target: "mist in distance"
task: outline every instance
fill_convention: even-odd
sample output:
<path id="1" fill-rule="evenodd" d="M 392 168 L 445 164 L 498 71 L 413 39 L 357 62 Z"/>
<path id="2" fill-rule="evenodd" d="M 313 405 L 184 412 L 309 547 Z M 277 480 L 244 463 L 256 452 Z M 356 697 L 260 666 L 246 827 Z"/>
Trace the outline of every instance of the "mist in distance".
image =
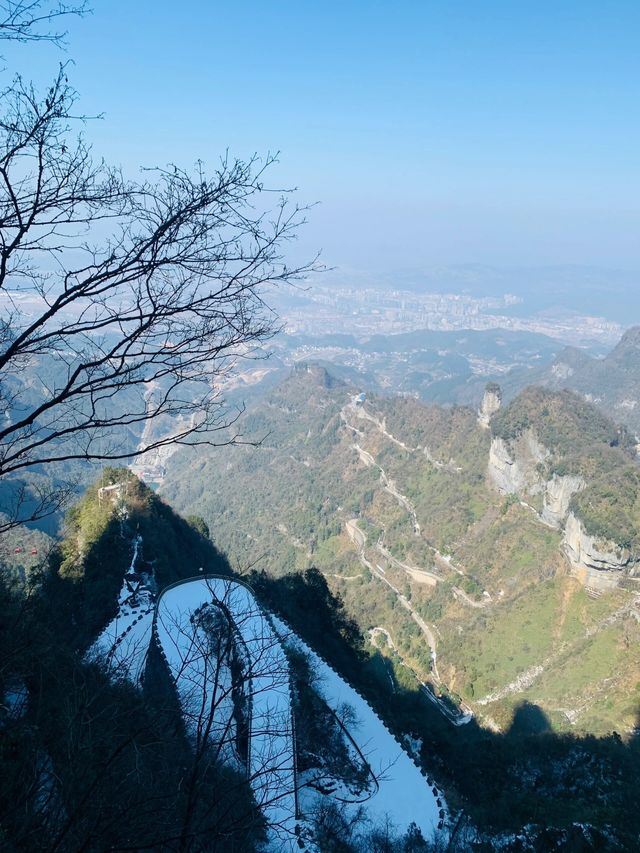
<path id="1" fill-rule="evenodd" d="M 482 295 L 515 294 L 512 312 L 578 311 L 629 325 L 640 321 L 640 173 L 638 108 L 640 5 L 629 0 L 523 4 L 494 0 L 479 5 L 465 0 L 444 4 L 327 3 L 317 6 L 280 2 L 277 12 L 255 0 L 225 6 L 197 0 L 181 15 L 173 2 L 157 2 L 151 17 L 146 6 L 115 0 L 94 4 L 91 17 L 70 22 L 69 44 L 73 46 L 69 75 L 80 91 L 79 109 L 89 115 L 104 114 L 104 120 L 88 122 L 86 133 L 97 153 L 135 175 L 139 167 L 174 162 L 187 166 L 200 158 L 213 168 L 226 149 L 239 156 L 281 151 L 268 183 L 275 188 L 298 187 L 299 202 L 314 204 L 298 240 L 287 247 L 295 264 L 320 252 L 332 271 L 316 278 L 319 285 Z M 6 62 L 45 84 L 62 57 L 57 49 L 43 44 L 7 47 Z"/>

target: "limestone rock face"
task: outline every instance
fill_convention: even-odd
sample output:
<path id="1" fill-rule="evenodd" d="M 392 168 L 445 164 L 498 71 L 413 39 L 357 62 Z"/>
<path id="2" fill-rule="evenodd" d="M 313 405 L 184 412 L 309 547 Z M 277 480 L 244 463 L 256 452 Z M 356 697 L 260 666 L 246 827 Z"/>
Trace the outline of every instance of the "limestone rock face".
<path id="1" fill-rule="evenodd" d="M 485 429 L 489 428 L 491 417 L 501 408 L 502 397 L 500 388 L 496 385 L 489 385 L 485 390 L 480 408 L 478 412 L 478 422 L 481 427 Z"/>
<path id="2" fill-rule="evenodd" d="M 514 441 L 509 443 L 497 436 L 492 439 L 489 457 L 488 478 L 501 494 L 515 494 L 523 501 L 534 495 L 543 495 L 542 510 L 539 517 L 541 521 L 557 529 L 563 530 L 562 548 L 568 559 L 573 573 L 586 587 L 599 592 L 616 587 L 622 577 L 640 573 L 640 556 L 610 541 L 598 539 L 587 532 L 582 523 L 569 509 L 572 496 L 585 487 L 586 483 L 580 476 L 554 474 L 548 481 L 544 477 L 544 469 L 550 458 L 550 453 L 538 440 L 532 430 L 527 430 Z"/>
<path id="3" fill-rule="evenodd" d="M 539 522 L 558 531 L 557 541 L 574 575 L 591 590 L 610 589 L 631 578 L 640 579 L 640 538 L 630 519 L 635 519 L 635 493 L 624 484 L 637 482 L 637 470 L 631 460 L 631 441 L 628 433 L 589 409 L 588 404 L 570 392 L 555 394 L 532 387 L 508 407 L 507 412 L 492 416 L 486 481 L 500 494 L 510 498 L 502 504 L 502 512 L 517 521 L 519 510 L 515 508 L 516 502 L 535 514 Z M 625 397 L 626 406 L 631 410 L 633 400 Z M 491 407 L 482 407 L 487 418 Z"/>
<path id="4" fill-rule="evenodd" d="M 552 375 L 558 379 L 564 380 L 570 377 L 574 374 L 574 369 L 569 365 L 563 362 L 558 362 L 552 366 L 551 371 Z"/>
<path id="5" fill-rule="evenodd" d="M 539 465 L 545 463 L 550 455 L 546 448 L 539 442 L 532 430 L 526 430 L 510 447 L 501 437 L 494 437 L 491 442 L 488 469 L 488 477 L 498 491 L 503 494 L 518 494 L 522 493 L 537 494 L 544 490 L 545 482 L 538 470 Z"/>
<path id="6" fill-rule="evenodd" d="M 569 513 L 566 521 L 562 545 L 574 572 L 585 585 L 597 590 L 611 589 L 616 586 L 622 575 L 634 575 L 640 564 L 640 558 L 613 542 L 605 540 L 598 540 L 586 532 L 582 523 L 573 513 Z"/>
<path id="7" fill-rule="evenodd" d="M 490 447 L 488 469 L 488 477 L 498 491 L 504 494 L 514 493 L 517 489 L 517 485 L 521 479 L 519 470 L 516 461 L 511 455 L 505 441 L 501 438 L 493 438 Z"/>
<path id="8" fill-rule="evenodd" d="M 587 485 L 581 477 L 568 475 L 560 476 L 554 474 L 550 480 L 546 482 L 541 518 L 544 523 L 556 528 L 561 527 L 567 515 L 571 498 L 577 492 L 583 489 Z"/>

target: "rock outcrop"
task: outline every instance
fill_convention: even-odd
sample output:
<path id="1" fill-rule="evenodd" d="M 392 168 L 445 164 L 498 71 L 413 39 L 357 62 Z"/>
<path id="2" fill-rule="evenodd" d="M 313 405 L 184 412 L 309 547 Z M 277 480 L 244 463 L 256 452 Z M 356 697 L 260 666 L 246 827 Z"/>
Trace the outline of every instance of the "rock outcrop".
<path id="1" fill-rule="evenodd" d="M 550 453 L 538 440 L 533 431 L 528 429 L 509 446 L 501 437 L 494 437 L 491 442 L 488 469 L 488 478 L 501 494 L 538 494 L 545 489 L 545 481 L 540 472 L 540 466 L 545 464 L 550 457 Z"/>
<path id="2" fill-rule="evenodd" d="M 546 484 L 541 515 L 542 522 L 556 528 L 561 528 L 567 516 L 572 496 L 585 487 L 586 483 L 581 477 L 568 475 L 560 476 L 554 474 Z"/>
<path id="3" fill-rule="evenodd" d="M 564 551 L 568 558 L 574 573 L 586 586 L 597 591 L 601 591 L 615 587 L 623 575 L 635 575 L 640 566 L 640 557 L 610 541 L 599 540 L 587 533 L 581 521 L 571 511 L 566 521 L 562 543 Z"/>
<path id="4" fill-rule="evenodd" d="M 561 475 L 554 473 L 548 480 L 546 472 L 553 455 L 538 439 L 533 429 L 529 428 L 514 440 L 507 442 L 503 438 L 494 436 L 491 442 L 487 477 L 499 493 L 506 495 L 517 495 L 521 501 L 527 501 L 536 495 L 540 521 L 563 532 L 562 549 L 569 561 L 573 574 L 587 587 L 598 592 L 614 588 L 623 576 L 640 574 L 640 556 L 612 541 L 601 540 L 587 532 L 583 524 L 570 509 L 572 497 L 588 485 L 582 477 L 569 474 Z M 540 509 L 540 495 L 543 503 Z"/>
<path id="5" fill-rule="evenodd" d="M 478 414 L 478 422 L 481 427 L 485 429 L 489 429 L 491 417 L 501 408 L 502 396 L 500 387 L 494 383 L 489 383 L 485 390 Z"/>
<path id="6" fill-rule="evenodd" d="M 322 365 L 314 362 L 298 361 L 293 366 L 292 375 L 300 377 L 307 377 L 310 382 L 322 388 L 330 389 L 331 388 L 344 386 L 345 384 L 342 380 L 334 376 Z"/>
<path id="7" fill-rule="evenodd" d="M 569 365 L 563 362 L 557 362 L 551 366 L 551 372 L 554 377 L 560 380 L 564 380 L 570 377 L 574 374 L 574 369 Z"/>

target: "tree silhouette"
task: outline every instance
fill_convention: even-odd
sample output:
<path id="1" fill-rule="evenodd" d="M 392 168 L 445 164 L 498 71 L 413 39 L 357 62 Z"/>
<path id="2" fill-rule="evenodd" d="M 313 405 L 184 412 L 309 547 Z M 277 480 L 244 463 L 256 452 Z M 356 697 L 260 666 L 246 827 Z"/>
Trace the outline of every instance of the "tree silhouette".
<path id="1" fill-rule="evenodd" d="M 314 263 L 288 267 L 282 252 L 304 220 L 304 211 L 288 200 L 288 192 L 267 187 L 267 174 L 276 157 L 238 159 L 225 154 L 212 172 L 198 162 L 191 170 L 172 165 L 144 170 L 142 180 L 129 180 L 119 171 L 94 158 L 74 112 L 77 98 L 63 65 L 46 93 L 39 94 L 32 85 L 18 77 L 0 93 L 0 408 L 4 415 L 0 429 L 0 478 L 19 477 L 50 463 L 131 459 L 174 444 L 211 444 L 235 440 L 234 434 L 215 439 L 238 418 L 226 409 L 220 385 L 237 361 L 252 357 L 277 328 L 276 319 L 264 301 L 267 288 L 293 282 L 314 268 Z M 24 40 L 37 37 L 38 25 L 83 7 L 26 3 L 9 4 L 0 36 Z M 58 485 L 48 491 L 46 482 L 26 514 L 37 518 L 55 509 L 66 497 Z M 25 371 L 38 377 L 43 393 L 26 395 L 21 378 Z M 22 498 L 12 514 L 16 521 L 27 504 Z M 59 42 L 60 33 L 47 36 Z"/>
<path id="2" fill-rule="evenodd" d="M 53 29 L 61 20 L 71 15 L 83 15 L 87 10 L 87 3 L 83 0 L 73 3 L 52 0 L 5 0 L 0 5 L 0 40 L 10 40 L 22 42 L 35 41 L 47 41 L 60 44 L 64 41 L 66 34 L 65 30 Z"/>

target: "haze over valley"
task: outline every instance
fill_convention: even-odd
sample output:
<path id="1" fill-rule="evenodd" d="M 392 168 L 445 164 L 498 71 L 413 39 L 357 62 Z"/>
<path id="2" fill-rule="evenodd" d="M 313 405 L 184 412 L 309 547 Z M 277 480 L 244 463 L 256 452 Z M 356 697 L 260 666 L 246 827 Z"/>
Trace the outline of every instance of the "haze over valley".
<path id="1" fill-rule="evenodd" d="M 640 183 L 638 90 L 640 6 L 627 0 L 550 2 L 336 3 L 80 0 L 0 0 L 0 849 L 9 853 L 547 853 L 640 851 Z"/>

